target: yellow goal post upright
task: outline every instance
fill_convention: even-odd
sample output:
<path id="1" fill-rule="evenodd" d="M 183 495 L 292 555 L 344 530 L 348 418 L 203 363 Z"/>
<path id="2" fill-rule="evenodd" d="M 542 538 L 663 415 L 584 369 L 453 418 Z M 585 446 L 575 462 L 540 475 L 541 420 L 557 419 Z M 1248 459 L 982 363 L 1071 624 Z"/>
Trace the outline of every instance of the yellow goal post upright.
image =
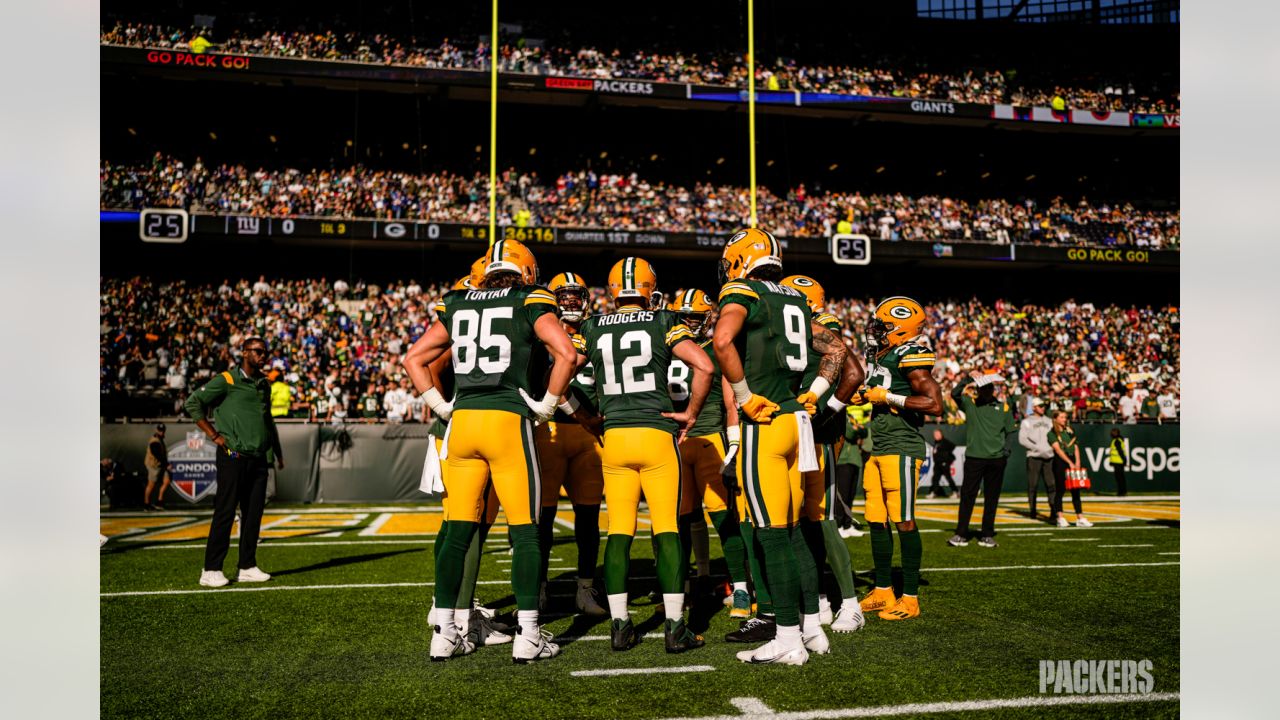
<path id="1" fill-rule="evenodd" d="M 490 113 L 489 157 L 488 220 L 488 243 L 491 248 L 496 237 L 496 175 L 497 101 L 499 53 L 498 48 L 498 0 L 492 0 L 491 28 Z"/>

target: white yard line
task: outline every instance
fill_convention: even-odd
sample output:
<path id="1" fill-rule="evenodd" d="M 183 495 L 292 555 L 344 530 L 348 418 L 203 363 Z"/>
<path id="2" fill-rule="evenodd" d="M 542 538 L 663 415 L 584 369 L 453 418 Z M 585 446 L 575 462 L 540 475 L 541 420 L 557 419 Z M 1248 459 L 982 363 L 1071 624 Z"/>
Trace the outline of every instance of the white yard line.
<path id="1" fill-rule="evenodd" d="M 1176 692 L 1161 693 L 1100 695 L 1068 695 L 1062 696 L 1046 695 L 1012 698 L 912 704 L 787 712 L 775 712 L 757 698 L 731 698 L 730 703 L 744 712 L 737 714 L 675 718 L 669 720 L 832 720 L 843 718 L 855 718 L 943 713 L 978 712 L 1015 708 L 1023 708 L 1178 701 L 1181 695 Z"/>
<path id="2" fill-rule="evenodd" d="M 621 668 L 597 670 L 591 670 L 571 671 L 570 675 L 576 677 L 601 677 L 631 675 L 642 675 L 701 672 L 714 671 L 715 667 L 707 665 L 692 665 L 687 666 L 644 668 Z"/>
<path id="3" fill-rule="evenodd" d="M 1180 555 L 1180 552 L 1161 552 L 1156 554 L 1161 555 L 1172 556 L 1176 556 Z"/>
<path id="4" fill-rule="evenodd" d="M 259 549 L 264 547 L 274 550 L 289 547 L 339 546 L 380 545 L 430 545 L 432 541 L 414 540 L 373 540 L 351 541 L 313 541 L 287 542 L 279 540 L 268 541 L 264 540 L 259 543 Z M 207 546 L 203 543 L 195 544 L 182 544 L 149 546 L 142 549 L 149 550 L 203 549 Z M 239 547 L 238 543 L 231 543 L 229 547 Z"/>
<path id="5" fill-rule="evenodd" d="M 997 533 L 1010 537 L 1017 536 L 1026 536 L 1058 533 L 1059 532 L 1081 532 L 1114 531 L 1165 530 L 1174 529 L 1168 526 L 1160 525 L 1145 525 L 1143 526 L 1125 526 L 1117 527 L 1113 526 L 1101 527 L 1097 526 L 1090 528 L 1062 528 L 1039 526 L 1022 526 L 1018 528 L 1007 528 L 997 527 Z"/>
<path id="6" fill-rule="evenodd" d="M 358 533 L 361 536 L 373 536 L 377 535 L 382 527 L 393 515 L 393 513 L 385 512 L 381 514 L 372 522 Z"/>
<path id="7" fill-rule="evenodd" d="M 1102 545 L 1098 545 L 1099 548 L 1131 548 L 1150 547 L 1154 547 L 1154 544 L 1104 544 Z"/>
<path id="8" fill-rule="evenodd" d="M 255 587 L 232 587 L 220 589 L 194 589 L 114 592 L 100 593 L 100 598 L 143 596 L 210 594 L 221 592 L 241 592 L 352 589 L 366 589 L 400 587 L 432 587 L 434 582 L 404 582 L 398 583 L 333 584 L 295 586 L 291 585 L 267 585 Z M 1179 560 L 1143 563 L 1111 563 L 1089 564 L 999 566 L 975 567 L 925 568 L 921 572 L 965 572 L 1060 569 L 1077 569 L 1135 567 L 1178 566 Z M 510 580 L 479 580 L 477 585 L 508 585 Z M 571 584 L 577 581 L 573 579 L 550 579 L 549 583 Z M 656 576 L 636 576 L 632 580 L 655 580 Z M 592 636 L 578 639 L 597 639 Z M 598 639 L 608 639 L 607 635 Z M 724 576 L 711 576 L 717 578 Z"/>
<path id="9" fill-rule="evenodd" d="M 555 524 L 559 525 L 571 531 L 575 530 L 575 525 L 571 522 L 558 515 L 554 520 Z"/>
<path id="10" fill-rule="evenodd" d="M 1048 541 L 1053 542 L 1077 542 L 1090 541 L 1100 539 L 1095 537 L 1091 537 L 1087 538 L 1052 538 Z"/>

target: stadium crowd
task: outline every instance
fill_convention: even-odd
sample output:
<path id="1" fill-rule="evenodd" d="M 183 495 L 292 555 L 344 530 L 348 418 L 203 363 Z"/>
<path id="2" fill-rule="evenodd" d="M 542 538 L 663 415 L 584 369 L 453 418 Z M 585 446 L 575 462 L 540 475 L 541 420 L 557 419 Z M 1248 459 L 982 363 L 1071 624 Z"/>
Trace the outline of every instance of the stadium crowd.
<path id="1" fill-rule="evenodd" d="M 913 63 L 906 57 L 865 67 L 801 64 L 794 60 L 780 58 L 755 68 L 759 89 L 930 99 L 987 104 L 1006 103 L 1102 111 L 1179 113 L 1179 98 L 1148 91 L 1139 92 L 1132 84 L 1102 81 L 1095 87 L 1023 87 L 999 70 L 969 70 L 959 73 L 904 69 Z M 306 59 L 336 60 L 430 68 L 481 70 L 488 67 L 489 50 L 484 43 L 453 42 L 448 37 L 434 45 L 385 34 L 342 32 L 269 31 L 255 34 L 233 30 L 221 37 L 208 29 L 119 22 L 100 31 L 101 44 Z M 519 73 L 678 82 L 747 87 L 747 70 L 742 55 L 717 57 L 695 54 L 552 47 L 537 43 L 515 43 L 500 47 L 499 69 Z"/>
<path id="2" fill-rule="evenodd" d="M 100 165 L 100 205 L 105 208 L 182 207 L 195 211 L 228 214 L 358 217 L 487 223 L 488 176 L 480 172 L 470 176 L 446 172 L 421 174 L 369 169 L 361 166 L 316 170 L 250 168 L 242 165 L 206 165 L 199 157 L 190 163 L 157 152 L 149 165 L 122 165 L 104 161 Z M 1083 197 L 1072 202 L 1060 197 L 1048 201 L 991 199 L 972 202 L 941 197 L 837 192 L 809 193 L 803 183 L 781 195 L 760 186 L 758 196 L 760 223 L 787 237 L 826 237 L 836 232 L 864 233 L 883 240 L 991 242 L 1135 247 L 1176 250 L 1180 244 L 1180 212 L 1145 211 L 1127 203 L 1092 203 Z M 500 176 L 499 225 L 565 226 L 696 232 L 729 232 L 748 223 L 749 199 L 747 188 L 701 183 L 686 187 L 657 182 L 633 174 L 598 174 L 590 169 L 566 172 L 546 183 L 535 173 L 507 169 Z"/>
<path id="3" fill-rule="evenodd" d="M 426 407 L 401 372 L 400 357 L 433 321 L 432 306 L 448 285 L 395 282 L 385 286 L 328 279 L 225 281 L 216 286 L 179 282 L 162 283 L 138 278 L 101 280 L 100 383 L 103 416 L 124 416 L 130 398 L 145 397 L 156 415 L 175 415 L 188 392 L 235 362 L 234 351 L 245 337 L 258 334 L 268 340 L 275 380 L 290 386 L 289 416 L 317 420 L 426 420 Z M 1179 391 L 1180 319 L 1178 307 L 1102 307 L 1070 300 L 1056 306 L 946 300 L 928 304 L 930 335 L 940 361 L 934 373 L 947 388 L 973 369 L 1000 371 L 1008 380 L 1008 396 L 1023 409 L 1033 395 L 1069 412 L 1075 421 L 1177 419 Z M 873 304 L 867 298 L 829 301 L 828 309 L 842 321 L 846 340 L 859 348 Z M 591 292 L 594 313 L 611 311 L 608 293 L 597 287 Z M 945 392 L 948 422 L 963 422 L 959 412 Z"/>

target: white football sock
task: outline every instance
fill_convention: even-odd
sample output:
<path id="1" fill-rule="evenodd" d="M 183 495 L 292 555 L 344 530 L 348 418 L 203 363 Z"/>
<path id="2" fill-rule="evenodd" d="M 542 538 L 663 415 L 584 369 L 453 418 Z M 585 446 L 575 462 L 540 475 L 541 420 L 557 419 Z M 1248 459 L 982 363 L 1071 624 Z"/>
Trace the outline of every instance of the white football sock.
<path id="1" fill-rule="evenodd" d="M 517 610 L 517 620 L 523 636 L 530 639 L 536 639 L 539 635 L 538 614 L 538 610 Z"/>
<path id="2" fill-rule="evenodd" d="M 434 627 L 437 623 L 436 618 L 437 608 L 434 601 L 428 614 L 428 619 L 429 625 Z"/>
<path id="3" fill-rule="evenodd" d="M 679 620 L 683 617 L 684 593 L 663 593 L 663 603 L 667 620 Z"/>
<path id="4" fill-rule="evenodd" d="M 739 590 L 746 592 L 748 591 L 748 584 L 745 580 L 740 582 L 733 582 L 733 589 L 735 592 Z"/>
<path id="5" fill-rule="evenodd" d="M 446 609 L 438 609 L 436 615 L 436 621 L 435 626 L 443 637 L 452 639 L 457 637 L 459 633 L 454 621 L 453 614 Z"/>
<path id="6" fill-rule="evenodd" d="M 628 602 L 628 596 L 626 592 L 607 595 L 608 602 L 611 618 L 617 620 L 624 620 L 629 619 Z"/>
<path id="7" fill-rule="evenodd" d="M 831 608 L 829 600 L 825 594 L 819 594 L 819 611 L 829 611 Z"/>
<path id="8" fill-rule="evenodd" d="M 842 599 L 841 606 L 842 609 L 856 607 L 860 607 L 859 600 L 855 597 L 851 597 Z"/>
<path id="9" fill-rule="evenodd" d="M 802 626 L 804 634 L 811 634 L 821 631 L 820 616 L 816 614 L 802 614 Z"/>
<path id="10" fill-rule="evenodd" d="M 777 625 L 776 640 L 784 649 L 791 649 L 802 646 L 802 634 L 800 626 L 789 626 Z"/>

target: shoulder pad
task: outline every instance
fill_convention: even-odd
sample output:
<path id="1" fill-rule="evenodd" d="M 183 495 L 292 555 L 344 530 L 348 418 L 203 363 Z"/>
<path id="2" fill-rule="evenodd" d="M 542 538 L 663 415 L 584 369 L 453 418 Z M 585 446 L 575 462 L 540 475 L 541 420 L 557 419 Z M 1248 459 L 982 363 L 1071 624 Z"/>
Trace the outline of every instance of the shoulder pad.
<path id="1" fill-rule="evenodd" d="M 530 305 L 543 303 L 555 306 L 556 302 L 554 295 L 548 291 L 540 287 L 534 286 L 529 286 L 522 288 L 521 294 L 524 295 L 524 305 Z"/>
<path id="2" fill-rule="evenodd" d="M 759 299 L 759 294 L 756 289 L 750 286 L 749 281 L 731 281 L 723 286 L 720 291 L 718 298 L 721 301 L 730 296 L 735 295 L 742 295 L 754 299 Z"/>
<path id="3" fill-rule="evenodd" d="M 822 312 L 813 317 L 814 322 L 837 331 L 841 329 L 841 325 L 838 319 L 829 313 Z"/>

